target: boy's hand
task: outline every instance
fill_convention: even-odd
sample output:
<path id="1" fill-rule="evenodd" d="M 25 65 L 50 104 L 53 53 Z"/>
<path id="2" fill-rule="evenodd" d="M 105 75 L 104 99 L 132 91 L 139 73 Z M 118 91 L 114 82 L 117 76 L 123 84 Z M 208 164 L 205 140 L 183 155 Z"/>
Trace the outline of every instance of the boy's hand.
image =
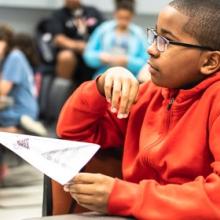
<path id="1" fill-rule="evenodd" d="M 93 211 L 107 213 L 107 207 L 109 196 L 112 190 L 115 180 L 114 178 L 104 175 L 100 174 L 80 173 L 74 178 L 71 182 L 64 186 L 64 191 L 69 192 L 70 192 L 71 196 L 76 200 L 78 204 L 88 209 Z"/>
<path id="2" fill-rule="evenodd" d="M 138 80 L 134 77 L 132 73 L 126 69 L 122 67 L 113 67 L 108 70 L 102 75 L 98 78 L 97 83 L 97 87 L 100 93 L 105 96 L 108 102 L 111 103 L 111 111 L 116 114 L 116 111 L 118 115 L 118 119 L 127 118 L 131 108 L 132 104 L 135 102 L 139 87 L 139 85 Z"/>

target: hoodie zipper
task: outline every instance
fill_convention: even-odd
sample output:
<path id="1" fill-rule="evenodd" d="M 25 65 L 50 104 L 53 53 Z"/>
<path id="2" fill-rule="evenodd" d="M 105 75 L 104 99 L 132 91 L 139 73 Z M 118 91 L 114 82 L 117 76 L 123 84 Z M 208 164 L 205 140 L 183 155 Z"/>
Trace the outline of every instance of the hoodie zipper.
<path id="1" fill-rule="evenodd" d="M 167 107 L 168 112 L 171 108 L 175 100 L 175 98 L 173 96 L 169 101 L 168 105 L 167 106 Z"/>
<path id="2" fill-rule="evenodd" d="M 168 116 L 167 125 L 166 131 L 167 133 L 170 127 L 171 117 L 171 113 L 172 115 L 171 111 L 170 111 L 173 104 L 175 100 L 175 98 L 173 97 L 171 97 L 167 105 L 167 109 L 169 112 Z M 165 132 L 162 136 L 161 134 L 161 137 L 160 137 L 153 143 L 148 146 L 147 150 L 148 152 L 158 145 L 164 138 L 166 136 Z M 154 166 L 150 159 L 150 157 L 147 157 L 146 160 L 147 164 L 149 164 L 154 170 Z M 156 170 L 155 171 L 156 173 Z"/>
<path id="3" fill-rule="evenodd" d="M 170 98 L 170 99 L 167 105 L 167 109 L 169 112 L 167 118 L 166 128 L 166 132 L 168 132 L 170 125 L 171 117 L 171 113 L 172 115 L 171 111 L 170 111 L 173 104 L 175 100 L 175 98 L 174 97 Z M 166 134 L 165 133 L 162 135 L 155 141 L 154 142 L 147 146 L 146 147 L 145 149 L 149 150 L 154 147 L 163 140 L 163 139 Z"/>

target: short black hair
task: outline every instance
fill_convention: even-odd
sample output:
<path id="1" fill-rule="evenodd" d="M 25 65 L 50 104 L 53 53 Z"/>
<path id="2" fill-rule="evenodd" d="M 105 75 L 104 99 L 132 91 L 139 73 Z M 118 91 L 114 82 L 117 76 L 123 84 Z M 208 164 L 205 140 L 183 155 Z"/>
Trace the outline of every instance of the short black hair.
<path id="1" fill-rule="evenodd" d="M 177 10 L 181 13 L 189 17 L 190 18 L 187 24 L 185 26 L 183 30 L 195 38 L 201 45 L 209 47 L 215 50 L 220 50 L 220 0 L 174 0 L 168 4 Z"/>
<path id="2" fill-rule="evenodd" d="M 135 0 L 115 0 L 116 8 L 116 10 L 124 9 L 129 11 L 133 13 L 135 13 Z"/>

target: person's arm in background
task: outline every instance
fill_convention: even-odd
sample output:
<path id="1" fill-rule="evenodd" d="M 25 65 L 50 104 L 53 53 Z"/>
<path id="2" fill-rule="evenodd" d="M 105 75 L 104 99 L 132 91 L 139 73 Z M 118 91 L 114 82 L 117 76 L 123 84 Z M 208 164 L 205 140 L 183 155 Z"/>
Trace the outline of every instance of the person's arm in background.
<path id="1" fill-rule="evenodd" d="M 3 73 L 0 73 L 0 96 L 7 96 L 9 92 L 10 92 L 13 86 L 13 83 L 9 81 L 3 79 L 5 78 L 1 77 L 3 76 Z M 3 60 L 5 56 L 5 51 L 7 46 L 6 42 L 2 41 L 0 41 L 0 62 L 3 62 Z"/>
<path id="2" fill-rule="evenodd" d="M 85 50 L 84 55 L 84 59 L 88 66 L 95 68 L 97 68 L 103 65 L 112 66 L 123 66 L 125 67 L 127 63 L 127 57 L 123 55 L 124 56 L 119 56 L 113 55 L 104 51 L 103 50 L 103 38 L 106 33 L 111 30 L 113 31 L 112 26 L 112 22 L 107 22 L 97 28 L 94 32 L 90 38 Z"/>
<path id="3" fill-rule="evenodd" d="M 135 75 L 139 74 L 138 73 L 147 62 L 147 60 L 149 57 L 149 55 L 147 53 L 147 43 L 146 37 L 143 31 L 141 30 L 139 30 L 137 34 L 138 39 L 136 42 L 136 47 L 137 45 L 136 52 L 136 53 L 129 55 L 128 54 L 127 63 L 126 67 Z"/>
<path id="4" fill-rule="evenodd" d="M 102 31 L 104 30 L 103 25 L 100 26 L 96 28 L 96 29 L 91 36 L 84 52 L 84 59 L 87 65 L 93 68 L 99 68 L 101 65 L 106 64 L 102 59 L 102 52 L 103 54 L 102 47 L 102 40 L 104 32 Z"/>
<path id="5" fill-rule="evenodd" d="M 17 52 L 11 52 L 7 57 L 4 62 L 2 69 L 2 72 L 0 78 L 0 94 L 4 96 L 7 96 L 10 92 L 12 89 L 14 85 L 19 84 L 22 82 L 23 78 L 24 77 L 22 73 L 21 56 L 20 52 L 16 51 Z"/>
<path id="6" fill-rule="evenodd" d="M 2 72 L 0 72 L 0 110 L 2 110 L 9 106 L 11 106 L 13 103 L 13 99 L 10 97 L 8 95 L 12 89 L 13 87 L 13 83 L 11 81 L 5 80 L 1 77 L 3 76 L 4 77 Z M 5 57 L 5 53 L 7 45 L 6 46 L 6 42 L 2 41 L 0 41 L 0 71 L 2 71 L 3 61 Z"/>
<path id="7" fill-rule="evenodd" d="M 13 87 L 13 83 L 7 80 L 1 79 L 1 76 L 0 79 L 0 96 L 7 96 L 9 94 Z"/>
<path id="8" fill-rule="evenodd" d="M 4 41 L 0 40 L 0 64 L 2 62 L 5 56 L 7 45 L 8 44 Z"/>
<path id="9" fill-rule="evenodd" d="M 84 50 L 86 45 L 86 42 L 81 40 L 74 40 L 68 37 L 63 34 L 57 34 L 54 38 L 54 42 L 56 46 L 61 48 L 70 49 L 76 52 L 82 54 Z"/>

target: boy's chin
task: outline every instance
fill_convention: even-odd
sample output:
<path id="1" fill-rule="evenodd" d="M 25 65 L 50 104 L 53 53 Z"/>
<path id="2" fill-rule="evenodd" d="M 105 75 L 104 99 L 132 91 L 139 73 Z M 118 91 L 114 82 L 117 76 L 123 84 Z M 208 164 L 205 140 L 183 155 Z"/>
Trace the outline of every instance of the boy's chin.
<path id="1" fill-rule="evenodd" d="M 153 83 L 154 84 L 159 87 L 164 87 L 162 83 L 155 79 L 155 78 L 151 76 L 151 80 Z"/>
<path id="2" fill-rule="evenodd" d="M 172 86 L 170 85 L 168 85 L 164 83 L 158 81 L 152 78 L 154 77 L 151 77 L 151 78 L 151 82 L 152 80 L 153 84 L 159 87 L 172 89 Z"/>

